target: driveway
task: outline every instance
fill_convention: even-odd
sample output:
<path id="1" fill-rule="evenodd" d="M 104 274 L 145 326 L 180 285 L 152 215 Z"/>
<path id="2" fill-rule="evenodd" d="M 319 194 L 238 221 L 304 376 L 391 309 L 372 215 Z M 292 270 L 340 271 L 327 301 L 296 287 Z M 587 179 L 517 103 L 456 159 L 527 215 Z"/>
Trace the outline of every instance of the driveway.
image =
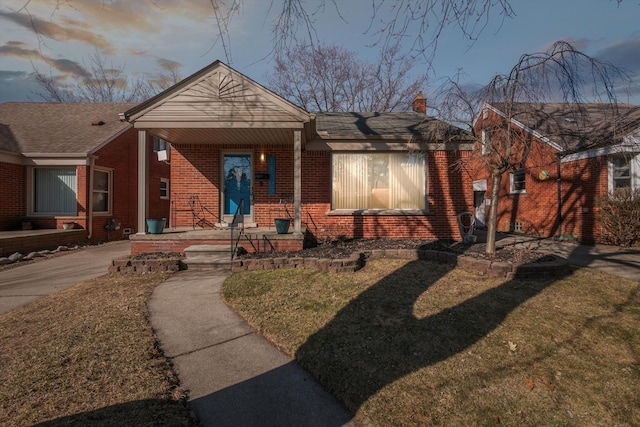
<path id="1" fill-rule="evenodd" d="M 42 297 L 73 286 L 77 284 L 106 274 L 112 259 L 130 254 L 130 241 L 118 241 L 71 251 L 67 254 L 40 261 L 31 262 L 0 272 L 0 314 L 5 313 Z"/>

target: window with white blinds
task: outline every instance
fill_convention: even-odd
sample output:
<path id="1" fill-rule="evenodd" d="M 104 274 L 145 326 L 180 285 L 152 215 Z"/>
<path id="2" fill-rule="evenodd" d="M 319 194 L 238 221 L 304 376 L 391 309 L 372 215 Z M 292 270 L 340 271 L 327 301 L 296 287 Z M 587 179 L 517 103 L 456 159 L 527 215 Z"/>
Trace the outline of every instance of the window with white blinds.
<path id="1" fill-rule="evenodd" d="M 77 215 L 77 179 L 75 167 L 63 168 L 34 168 L 34 213 L 61 214 Z"/>
<path id="2" fill-rule="evenodd" d="M 425 209 L 426 176 L 424 155 L 400 152 L 386 152 L 384 153 L 333 153 L 333 178 L 332 199 L 333 209 Z"/>

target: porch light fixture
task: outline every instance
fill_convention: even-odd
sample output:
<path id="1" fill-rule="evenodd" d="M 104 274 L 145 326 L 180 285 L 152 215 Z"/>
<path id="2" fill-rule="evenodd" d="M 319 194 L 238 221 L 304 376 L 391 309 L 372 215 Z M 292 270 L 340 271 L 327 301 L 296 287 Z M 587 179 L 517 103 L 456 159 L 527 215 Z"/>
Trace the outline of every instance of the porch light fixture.
<path id="1" fill-rule="evenodd" d="M 264 154 L 264 150 L 265 149 L 261 148 L 260 159 L 261 162 L 264 162 L 266 159 L 265 152 Z"/>

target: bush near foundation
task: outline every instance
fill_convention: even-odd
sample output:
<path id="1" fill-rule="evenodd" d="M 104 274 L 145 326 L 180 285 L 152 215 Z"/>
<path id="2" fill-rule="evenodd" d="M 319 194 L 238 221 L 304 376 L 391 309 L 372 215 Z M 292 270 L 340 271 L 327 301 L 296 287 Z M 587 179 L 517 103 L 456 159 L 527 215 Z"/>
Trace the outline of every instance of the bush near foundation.
<path id="1" fill-rule="evenodd" d="M 622 246 L 630 246 L 635 242 L 640 240 L 640 189 L 620 188 L 601 198 L 599 202 L 600 208 L 600 222 L 604 232 L 603 237 L 606 241 L 612 244 Z"/>

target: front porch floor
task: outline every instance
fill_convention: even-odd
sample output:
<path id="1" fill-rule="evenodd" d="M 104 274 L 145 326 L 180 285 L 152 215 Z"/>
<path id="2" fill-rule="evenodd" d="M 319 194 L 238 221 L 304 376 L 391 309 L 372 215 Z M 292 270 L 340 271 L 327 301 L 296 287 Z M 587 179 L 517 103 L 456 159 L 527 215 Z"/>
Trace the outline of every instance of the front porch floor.
<path id="1" fill-rule="evenodd" d="M 134 234 L 130 236 L 131 244 L 131 254 L 154 252 L 183 252 L 187 247 L 195 245 L 214 245 L 235 246 L 237 240 L 238 246 L 249 252 L 291 251 L 302 250 L 306 231 L 304 227 L 301 233 L 290 232 L 285 234 L 278 234 L 275 228 L 258 227 L 241 230 L 235 229 L 211 229 L 173 228 L 165 229 L 162 234 Z"/>

